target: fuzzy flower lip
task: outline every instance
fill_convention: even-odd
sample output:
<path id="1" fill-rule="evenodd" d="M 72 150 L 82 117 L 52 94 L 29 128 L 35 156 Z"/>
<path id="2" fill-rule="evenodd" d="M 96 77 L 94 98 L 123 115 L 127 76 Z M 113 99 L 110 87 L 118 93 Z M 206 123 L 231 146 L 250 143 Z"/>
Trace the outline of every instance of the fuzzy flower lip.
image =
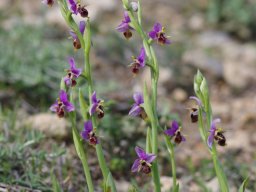
<path id="1" fill-rule="evenodd" d="M 171 137 L 174 137 L 174 140 L 176 144 L 178 144 L 187 140 L 185 138 L 183 135 L 181 135 L 178 122 L 174 120 L 172 123 L 170 128 L 164 131 L 165 134 Z"/>
<path id="2" fill-rule="evenodd" d="M 164 29 L 161 24 L 157 22 L 157 23 L 154 24 L 153 28 L 148 34 L 149 37 L 154 40 L 157 40 L 158 43 L 163 44 L 171 44 L 171 42 L 165 35 Z"/>
<path id="3" fill-rule="evenodd" d="M 142 47 L 140 51 L 140 53 L 138 57 L 133 59 L 133 63 L 130 64 L 131 69 L 132 67 L 132 72 L 135 74 L 137 74 L 141 68 L 145 67 L 146 57 L 146 55 L 144 47 Z"/>
<path id="4" fill-rule="evenodd" d="M 208 143 L 209 148 L 213 148 L 212 147 L 215 137 L 217 130 L 216 124 L 221 122 L 222 121 L 218 118 L 216 119 L 214 119 L 211 123 L 211 127 L 209 131 L 210 133 L 207 140 L 207 145 Z"/>
<path id="5" fill-rule="evenodd" d="M 136 145 L 135 150 L 136 152 L 138 157 L 134 162 L 131 169 L 132 172 L 142 172 L 146 174 L 150 173 L 151 171 L 151 163 L 155 160 L 156 156 L 156 155 L 150 153 L 148 154 L 141 148 L 137 146 Z"/>
<path id="6" fill-rule="evenodd" d="M 47 5 L 51 7 L 52 5 L 53 7 L 54 1 L 55 0 L 42 0 L 42 3 Z"/>
<path id="7" fill-rule="evenodd" d="M 76 84 L 76 80 L 74 79 L 76 79 L 81 75 L 82 71 L 82 69 L 80 68 L 76 68 L 76 66 L 74 58 L 70 57 L 72 58 L 69 58 L 69 61 L 70 67 L 67 71 L 67 75 L 64 79 L 65 84 L 68 86 L 75 86 Z"/>
<path id="8" fill-rule="evenodd" d="M 94 91 L 91 97 L 91 106 L 89 112 L 89 113 L 91 116 L 95 113 L 97 113 L 98 117 L 99 118 L 103 118 L 104 116 L 104 112 L 102 102 L 103 104 L 103 101 L 99 99 L 97 99 L 96 92 Z"/>
<path id="9" fill-rule="evenodd" d="M 134 92 L 133 98 L 135 102 L 129 112 L 129 115 L 132 116 L 140 116 L 143 110 L 141 106 L 144 102 L 143 95 L 141 93 L 137 92 L 135 94 Z"/>
<path id="10" fill-rule="evenodd" d="M 59 98 L 56 101 L 50 108 L 51 111 L 56 112 L 59 117 L 63 117 L 65 113 L 66 112 L 70 112 L 75 110 L 75 107 L 68 101 L 68 97 L 66 92 L 64 90 L 60 90 L 59 94 Z"/>
<path id="11" fill-rule="evenodd" d="M 84 125 L 84 129 L 81 133 L 82 138 L 88 142 L 90 143 L 88 144 L 94 145 L 98 144 L 98 142 L 99 144 L 98 139 L 93 131 L 93 128 L 92 121 L 88 120 L 90 121 L 85 122 Z"/>
<path id="12" fill-rule="evenodd" d="M 71 36 L 73 39 L 73 45 L 75 49 L 79 49 L 81 48 L 81 44 L 77 35 L 74 31 L 71 31 L 69 32 Z M 79 30 L 82 35 L 83 35 L 85 30 L 86 24 L 86 22 L 84 21 L 80 21 L 79 26 Z"/>

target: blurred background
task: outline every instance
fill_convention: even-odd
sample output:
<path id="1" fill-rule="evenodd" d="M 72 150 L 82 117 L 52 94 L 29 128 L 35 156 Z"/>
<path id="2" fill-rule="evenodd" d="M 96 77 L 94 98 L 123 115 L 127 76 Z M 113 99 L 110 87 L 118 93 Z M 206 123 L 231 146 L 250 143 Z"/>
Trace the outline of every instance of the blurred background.
<path id="1" fill-rule="evenodd" d="M 218 192 L 218 183 L 208 151 L 202 142 L 196 124 L 191 124 L 188 109 L 196 104 L 187 100 L 193 93 L 193 78 L 198 68 L 206 76 L 210 89 L 212 107 L 214 116 L 222 119 L 221 127 L 226 131 L 227 146 L 218 148 L 225 172 L 228 178 L 231 191 L 235 192 L 245 178 L 249 175 L 248 191 L 256 191 L 256 54 L 256 4 L 254 0 L 190 0 L 142 0 L 143 10 L 143 23 L 145 31 L 149 31 L 156 20 L 166 26 L 166 33 L 171 35 L 172 44 L 168 46 L 154 45 L 159 60 L 160 70 L 158 110 L 161 123 L 166 125 L 173 119 L 178 119 L 183 124 L 183 131 L 187 138 L 187 142 L 176 147 L 177 173 L 182 191 L 187 192 L 207 191 Z M 67 27 L 56 4 L 52 7 L 44 6 L 40 0 L 0 0 L 0 7 L 0 164 L 0 189 L 8 188 L 12 191 L 51 191 L 51 172 L 54 172 L 65 191 L 84 191 L 85 181 L 81 164 L 77 156 L 72 141 L 69 121 L 57 117 L 49 111 L 49 107 L 55 100 L 58 94 L 60 81 L 69 65 L 67 60 L 68 56 L 74 56 L 78 66 L 83 67 L 83 56 L 81 50 L 74 51 Z M 93 74 L 98 95 L 106 101 L 106 115 L 100 124 L 101 136 L 106 158 L 117 182 L 119 192 L 127 191 L 131 184 L 141 187 L 144 192 L 150 191 L 150 177 L 145 177 L 139 174 L 131 174 L 130 168 L 135 157 L 134 147 L 138 145 L 144 148 L 146 124 L 139 119 L 127 117 L 132 101 L 132 96 L 135 91 L 140 91 L 144 81 L 149 81 L 149 72 L 146 68 L 134 78 L 128 66 L 132 61 L 131 56 L 137 56 L 141 47 L 141 40 L 135 33 L 128 42 L 115 29 L 124 16 L 121 1 L 113 0 L 81 1 L 87 6 L 93 27 L 93 46 L 91 56 L 93 67 Z M 159 135 L 160 145 L 160 166 L 163 191 L 167 191 L 171 186 L 171 169 L 163 138 Z M 88 152 L 89 162 L 93 177 L 98 186 L 97 191 L 101 191 L 101 176 L 94 149 L 85 145 Z M 83 123 L 80 117 L 79 130 L 83 129 Z M 86 87 L 86 83 L 81 81 L 78 85 Z M 82 90 L 86 97 L 86 89 Z"/>

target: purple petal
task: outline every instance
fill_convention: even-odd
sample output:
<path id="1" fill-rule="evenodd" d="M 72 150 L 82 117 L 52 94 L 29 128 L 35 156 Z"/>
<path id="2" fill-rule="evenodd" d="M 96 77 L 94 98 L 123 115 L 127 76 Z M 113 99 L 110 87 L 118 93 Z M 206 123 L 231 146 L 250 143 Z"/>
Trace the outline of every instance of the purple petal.
<path id="1" fill-rule="evenodd" d="M 211 123 L 211 127 L 210 131 L 213 130 L 215 131 L 216 129 L 216 123 L 220 123 L 222 121 L 218 118 L 216 119 L 214 119 Z"/>
<path id="2" fill-rule="evenodd" d="M 96 95 L 96 91 L 94 91 L 91 97 L 92 104 L 93 103 L 98 103 L 98 101 Z"/>
<path id="3" fill-rule="evenodd" d="M 69 101 L 68 100 L 67 94 L 64 90 L 60 90 L 59 95 L 60 101 L 64 103 Z"/>
<path id="4" fill-rule="evenodd" d="M 84 34 L 86 24 L 85 21 L 80 21 L 79 25 L 79 29 L 82 35 L 83 34 Z"/>
<path id="5" fill-rule="evenodd" d="M 93 114 L 97 111 L 96 110 L 97 106 L 98 108 L 98 103 L 93 103 L 91 107 L 90 108 L 89 113 L 91 117 L 92 115 Z"/>
<path id="6" fill-rule="evenodd" d="M 117 30 L 120 32 L 125 32 L 129 30 L 130 28 L 129 24 L 124 22 L 121 23 L 121 25 L 120 23 L 116 29 Z"/>
<path id="7" fill-rule="evenodd" d="M 186 140 L 186 139 L 182 134 L 181 138 L 182 136 L 182 142 L 185 142 Z"/>
<path id="8" fill-rule="evenodd" d="M 174 120 L 172 123 L 172 125 L 171 125 L 173 129 L 175 129 L 177 131 L 179 127 L 179 126 L 178 122 Z"/>
<path id="9" fill-rule="evenodd" d="M 135 150 L 136 152 L 138 157 L 143 160 L 146 160 L 147 156 L 146 152 L 141 148 L 137 146 L 136 145 Z"/>
<path id="10" fill-rule="evenodd" d="M 136 104 L 139 105 L 144 103 L 143 95 L 139 92 L 137 92 L 133 94 L 133 98 Z"/>
<path id="11" fill-rule="evenodd" d="M 137 172 L 139 169 L 140 163 L 140 159 L 136 159 L 133 164 L 131 170 L 133 172 Z"/>
<path id="12" fill-rule="evenodd" d="M 75 32 L 71 31 L 69 33 L 73 39 L 78 39 L 78 38 Z"/>
<path id="13" fill-rule="evenodd" d="M 154 24 L 153 30 L 157 33 L 161 31 L 162 29 L 162 25 L 161 24 L 157 22 L 157 23 Z"/>
<path id="14" fill-rule="evenodd" d="M 146 156 L 145 162 L 146 161 L 149 163 L 153 162 L 155 160 L 156 156 L 157 155 L 151 154 L 146 154 L 147 158 Z"/>
<path id="15" fill-rule="evenodd" d="M 165 43 L 167 45 L 171 44 L 171 41 L 170 40 L 166 38 Z"/>
<path id="16" fill-rule="evenodd" d="M 73 57 L 70 57 L 69 60 L 70 67 L 71 69 L 76 68 L 75 61 Z"/>
<path id="17" fill-rule="evenodd" d="M 129 15 L 127 11 L 125 11 L 124 14 L 124 22 L 128 23 L 131 22 Z"/>
<path id="18" fill-rule="evenodd" d="M 142 47 L 140 51 L 140 55 L 137 57 L 139 58 L 137 58 L 140 63 L 140 66 L 143 67 L 145 66 L 145 61 L 146 55 L 144 47 Z"/>
<path id="19" fill-rule="evenodd" d="M 169 136 L 173 137 L 174 136 L 176 131 L 174 129 L 170 128 L 166 130 L 165 129 L 164 133 Z"/>
<path id="20" fill-rule="evenodd" d="M 82 138 L 86 140 L 90 139 L 89 138 L 89 133 L 91 133 L 85 130 L 84 129 L 81 133 Z"/>
<path id="21" fill-rule="evenodd" d="M 56 112 L 58 107 L 58 101 L 55 102 L 55 103 L 51 105 L 50 109 L 51 111 Z"/>
<path id="22" fill-rule="evenodd" d="M 75 62 L 74 58 L 69 58 L 70 68 L 71 72 L 75 75 L 76 78 L 80 76 L 82 71 L 82 69 L 80 68 L 76 68 Z"/>
<path id="23" fill-rule="evenodd" d="M 195 100 L 197 103 L 197 105 L 201 107 L 202 105 L 202 103 L 200 99 L 194 96 L 190 96 L 189 99 Z"/>
<path id="24" fill-rule="evenodd" d="M 77 69 L 73 69 L 71 70 L 75 77 L 78 78 L 81 74 L 82 73 L 82 69 L 80 68 L 75 68 Z"/>
<path id="25" fill-rule="evenodd" d="M 132 108 L 130 110 L 128 115 L 135 117 L 140 115 L 142 111 L 141 107 L 136 104 L 134 104 Z"/>
<path id="26" fill-rule="evenodd" d="M 157 37 L 157 33 L 154 31 L 150 31 L 148 34 L 148 36 L 152 39 L 156 39 Z"/>
<path id="27" fill-rule="evenodd" d="M 71 10 L 73 14 L 77 14 L 78 13 L 77 6 L 76 2 L 73 0 L 68 0 L 70 5 L 70 10 Z"/>
<path id="28" fill-rule="evenodd" d="M 164 132 L 165 134 L 172 137 L 173 136 L 174 136 L 179 127 L 178 122 L 174 120 L 172 123 L 171 127 L 165 131 Z"/>
<path id="29" fill-rule="evenodd" d="M 67 101 L 62 103 L 65 105 L 65 110 L 68 112 L 74 111 L 75 109 L 74 105 Z"/>
<path id="30" fill-rule="evenodd" d="M 214 139 L 215 132 L 214 131 L 210 132 L 210 135 L 208 136 L 207 143 L 210 149 L 211 147 L 212 149 L 212 146 Z"/>
<path id="31" fill-rule="evenodd" d="M 92 121 L 88 120 L 90 121 L 85 122 L 84 125 L 84 131 L 91 132 L 93 129 Z"/>
<path id="32" fill-rule="evenodd" d="M 72 83 L 70 78 L 66 77 L 64 77 L 64 81 L 67 86 L 70 86 Z"/>

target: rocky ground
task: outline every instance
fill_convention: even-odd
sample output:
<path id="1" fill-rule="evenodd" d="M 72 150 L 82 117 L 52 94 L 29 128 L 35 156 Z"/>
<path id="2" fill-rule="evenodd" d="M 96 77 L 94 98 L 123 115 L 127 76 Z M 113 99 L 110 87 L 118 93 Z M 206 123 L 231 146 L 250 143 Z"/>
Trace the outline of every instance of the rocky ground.
<path id="1" fill-rule="evenodd" d="M 167 27 L 166 31 L 171 34 L 172 44 L 170 48 L 156 47 L 160 65 L 159 96 L 159 111 L 166 113 L 175 113 L 181 116 L 185 133 L 188 137 L 187 142 L 177 148 L 178 173 L 183 191 L 200 191 L 198 184 L 194 182 L 197 176 L 185 176 L 188 172 L 187 167 L 188 159 L 195 167 L 200 168 L 201 162 L 209 157 L 206 147 L 200 142 L 197 126 L 189 122 L 189 114 L 186 108 L 194 104 L 187 100 L 193 93 L 193 77 L 197 69 L 200 69 L 207 78 L 210 89 L 212 107 L 214 116 L 222 118 L 222 124 L 227 140 L 227 146 L 218 149 L 221 155 L 221 160 L 227 163 L 228 159 L 232 159 L 237 167 L 245 163 L 252 166 L 249 174 L 252 180 L 256 180 L 255 158 L 256 130 L 255 132 L 256 117 L 256 41 L 243 41 L 220 29 L 209 26 L 203 11 L 196 11 L 197 9 L 202 10 L 206 5 L 206 0 L 195 1 L 196 4 L 173 1 L 162 0 L 157 2 L 151 0 L 143 2 L 143 10 L 146 28 L 150 29 L 156 18 Z M 96 1 L 88 1 L 88 9 L 93 22 L 97 25 L 97 33 L 94 38 L 95 48 L 92 53 L 97 88 L 106 99 L 116 101 L 113 113 L 124 114 L 128 111 L 130 106 L 128 102 L 134 91 L 141 90 L 144 80 L 149 81 L 149 71 L 145 70 L 134 79 L 127 66 L 130 62 L 131 56 L 137 52 L 139 46 L 138 37 L 128 42 L 122 40 L 114 29 L 122 19 L 122 5 L 113 0 L 100 0 Z M 38 2 L 33 0 L 21 1 L 13 1 L 5 0 L 0 2 L 0 8 L 6 16 L 1 23 L 2 27 L 7 30 L 13 30 L 18 21 L 25 25 L 32 25 L 57 26 L 59 30 L 68 31 L 56 5 L 48 10 Z M 19 125 L 42 131 L 46 134 L 47 138 L 55 138 L 71 153 L 63 157 L 65 162 L 75 157 L 74 149 L 70 138 L 69 123 L 65 120 L 60 120 L 53 115 L 44 111 L 32 115 L 22 110 L 18 113 Z M 118 181 L 119 191 L 127 191 L 128 186 L 127 175 L 122 175 Z M 213 191 L 218 191 L 216 178 L 208 177 L 205 185 Z M 124 147 L 113 149 L 117 155 L 126 148 L 126 144 L 133 141 L 128 137 L 118 142 L 122 143 Z M 232 173 L 229 179 L 232 187 L 231 191 L 235 191 L 237 173 Z M 169 177 L 163 175 L 161 179 L 166 189 L 170 186 Z M 109 51 L 119 46 L 121 42 L 121 56 L 116 52 L 110 53 Z M 95 158 L 90 163 L 95 166 L 95 178 L 99 177 Z M 68 187 L 72 188 L 72 183 L 67 182 Z M 108 85 L 104 90 L 107 79 Z M 9 16 L 7 12 L 13 12 Z M 163 148 L 160 153 L 164 153 Z M 121 170 L 119 174 L 123 174 Z"/>

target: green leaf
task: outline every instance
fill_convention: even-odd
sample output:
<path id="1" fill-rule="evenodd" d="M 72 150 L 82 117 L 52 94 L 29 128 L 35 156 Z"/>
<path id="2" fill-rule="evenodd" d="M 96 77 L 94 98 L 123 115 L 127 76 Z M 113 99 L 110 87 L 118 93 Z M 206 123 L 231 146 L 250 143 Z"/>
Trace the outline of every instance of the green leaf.
<path id="1" fill-rule="evenodd" d="M 173 192 L 179 192 L 179 184 L 178 184 L 174 187 Z"/>
<path id="2" fill-rule="evenodd" d="M 146 113 L 149 119 L 149 121 L 153 121 L 152 120 L 154 117 L 152 108 L 151 103 L 149 96 L 147 86 L 145 82 L 144 87 L 144 94 L 143 92 L 144 98 L 144 106 L 143 104 Z"/>
<path id="3" fill-rule="evenodd" d="M 54 192 L 62 192 L 62 190 L 58 181 L 56 177 L 53 172 L 52 170 L 51 174 L 52 186 Z"/>
<path id="4" fill-rule="evenodd" d="M 104 192 L 116 192 L 116 190 L 113 177 L 112 176 L 111 172 L 109 172 L 107 179 L 104 185 Z"/>
<path id="5" fill-rule="evenodd" d="M 61 79 L 60 88 L 61 90 L 65 90 L 66 92 L 66 86 L 64 80 L 64 78 Z"/>
<path id="6" fill-rule="evenodd" d="M 85 122 L 86 121 L 88 120 L 88 109 L 89 107 L 84 98 L 82 92 L 80 88 L 79 91 L 79 100 L 80 110 L 83 118 Z"/>
<path id="7" fill-rule="evenodd" d="M 82 158 L 82 152 L 83 154 L 82 150 L 84 149 L 81 149 L 80 144 L 80 138 L 77 132 L 78 131 L 73 130 L 76 128 L 72 128 L 73 140 L 74 140 L 75 148 L 80 159 Z"/>
<path id="8" fill-rule="evenodd" d="M 247 177 L 243 182 L 240 187 L 239 190 L 239 192 L 244 192 L 248 183 L 249 179 L 249 177 Z"/>
<path id="9" fill-rule="evenodd" d="M 149 126 L 147 129 L 146 145 L 146 152 L 148 153 L 152 153 L 151 140 L 151 129 Z"/>

